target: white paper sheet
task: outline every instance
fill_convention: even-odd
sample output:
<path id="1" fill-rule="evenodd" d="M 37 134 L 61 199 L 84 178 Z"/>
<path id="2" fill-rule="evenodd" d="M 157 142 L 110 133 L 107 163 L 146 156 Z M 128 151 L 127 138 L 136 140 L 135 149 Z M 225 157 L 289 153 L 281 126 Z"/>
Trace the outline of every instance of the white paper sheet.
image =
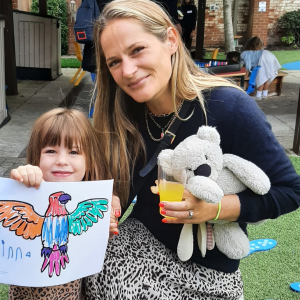
<path id="1" fill-rule="evenodd" d="M 108 241 L 111 202 L 113 187 L 113 180 L 101 181 L 60 183 L 56 182 L 43 182 L 39 190 L 25 187 L 22 183 L 6 178 L 0 178 L 0 283 L 23 286 L 40 287 L 57 285 L 62 284 L 97 273 L 101 270 Z M 44 260 L 41 254 L 42 246 L 50 243 L 42 233 L 34 239 L 25 239 L 9 229 L 13 227 L 14 217 L 21 223 L 30 220 L 25 218 L 30 212 L 31 208 L 27 206 L 25 214 L 21 215 L 24 211 L 24 204 L 20 204 L 21 209 L 17 206 L 12 206 L 11 201 L 25 202 L 32 205 L 35 212 L 44 218 L 49 206 L 49 196 L 57 192 L 63 192 L 71 196 L 71 200 L 66 203 L 65 208 L 70 216 L 77 208 L 79 203 L 91 199 L 95 200 L 82 204 L 85 208 L 81 214 L 86 217 L 91 225 L 87 230 L 78 235 L 71 233 L 69 228 L 67 237 L 54 240 L 53 244 L 59 240 L 62 245 L 63 240 L 67 238 L 67 254 L 69 262 L 65 264 L 65 269 L 61 268 L 58 276 L 54 268 L 52 276 L 49 276 L 50 264 L 41 272 Z M 52 218 L 57 223 L 62 224 L 62 218 L 70 223 L 70 217 Z M 95 216 L 96 212 L 107 207 L 107 211 L 102 211 L 103 218 Z M 34 227 L 38 232 L 49 228 L 40 225 Z M 62 255 L 60 250 L 53 252 L 51 258 L 56 255 Z M 13 211 L 9 217 L 7 214 L 7 210 Z M 7 200 L 7 204 L 5 209 L 2 203 Z M 49 230 L 55 234 L 62 231 Z M 20 228 L 26 224 L 15 226 Z M 61 201 L 57 210 L 61 208 Z M 2 226 L 6 222 L 7 228 Z M 18 232 L 25 232 L 26 228 Z M 42 223 L 38 223 L 44 225 L 45 218 Z M 91 219 L 98 222 L 90 222 Z M 102 203 L 108 202 L 106 206 Z M 48 222 L 52 219 L 47 218 Z"/>

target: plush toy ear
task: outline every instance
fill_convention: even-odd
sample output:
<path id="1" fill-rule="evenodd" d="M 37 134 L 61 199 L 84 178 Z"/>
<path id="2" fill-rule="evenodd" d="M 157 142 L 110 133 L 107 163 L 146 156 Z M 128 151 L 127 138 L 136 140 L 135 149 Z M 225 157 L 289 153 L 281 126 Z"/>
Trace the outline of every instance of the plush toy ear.
<path id="1" fill-rule="evenodd" d="M 206 126 L 202 126 L 198 129 L 197 136 L 197 137 L 203 140 L 211 141 L 212 142 L 218 145 L 220 144 L 220 136 L 216 129 L 213 127 Z"/>
<path id="2" fill-rule="evenodd" d="M 172 161 L 174 153 L 174 150 L 168 149 L 164 149 L 166 150 L 162 150 L 160 154 L 158 156 L 158 163 L 163 166 L 171 169 L 172 167 Z"/>

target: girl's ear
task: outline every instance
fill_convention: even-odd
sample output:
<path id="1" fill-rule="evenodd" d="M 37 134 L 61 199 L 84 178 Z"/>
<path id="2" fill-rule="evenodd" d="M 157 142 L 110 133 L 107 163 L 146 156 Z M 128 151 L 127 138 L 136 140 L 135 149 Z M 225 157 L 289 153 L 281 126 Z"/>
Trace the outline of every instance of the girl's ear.
<path id="1" fill-rule="evenodd" d="M 174 27 L 170 26 L 167 30 L 168 39 L 167 37 L 168 46 L 170 50 L 170 54 L 172 55 L 173 54 L 177 51 L 178 47 L 178 38 L 181 38 L 178 35 L 178 33 Z"/>

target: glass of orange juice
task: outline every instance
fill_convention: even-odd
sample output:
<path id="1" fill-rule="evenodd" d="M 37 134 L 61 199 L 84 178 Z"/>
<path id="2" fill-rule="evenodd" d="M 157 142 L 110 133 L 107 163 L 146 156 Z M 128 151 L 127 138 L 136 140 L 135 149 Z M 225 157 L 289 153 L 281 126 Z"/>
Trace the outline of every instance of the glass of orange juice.
<path id="1" fill-rule="evenodd" d="M 186 168 L 181 168 L 177 169 L 166 167 L 158 163 L 158 185 L 160 200 L 160 202 L 178 202 L 182 201 L 182 198 L 185 187 L 186 181 L 187 179 Z M 160 214 L 167 218 L 171 218 L 165 216 L 161 214 L 161 207 L 160 210 Z"/>

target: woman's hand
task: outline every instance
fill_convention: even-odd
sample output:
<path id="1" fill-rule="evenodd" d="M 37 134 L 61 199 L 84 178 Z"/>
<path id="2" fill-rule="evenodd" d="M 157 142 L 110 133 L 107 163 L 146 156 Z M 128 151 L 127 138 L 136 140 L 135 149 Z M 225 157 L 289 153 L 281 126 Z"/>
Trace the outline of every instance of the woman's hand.
<path id="1" fill-rule="evenodd" d="M 119 232 L 118 227 L 118 219 L 121 215 L 121 209 L 120 200 L 118 196 L 114 195 L 112 197 L 112 203 L 110 221 L 109 238 L 112 238 L 114 234 L 115 235 L 118 235 Z"/>
<path id="2" fill-rule="evenodd" d="M 194 196 L 186 189 L 183 194 L 183 202 L 161 202 L 160 205 L 162 214 L 169 217 L 174 217 L 172 218 L 164 218 L 161 222 L 168 223 L 178 223 L 199 224 L 207 221 L 212 220 L 216 217 L 218 210 L 218 204 L 211 204 L 199 199 Z M 240 204 L 239 199 L 237 195 L 227 195 L 222 198 L 222 204 L 220 213 L 218 219 L 229 221 L 236 221 L 240 213 Z M 190 214 L 189 212 L 190 210 L 193 214 L 191 218 L 189 218 Z"/>
<path id="3" fill-rule="evenodd" d="M 37 189 L 39 188 L 42 181 L 44 181 L 43 178 L 43 174 L 40 168 L 36 166 L 28 165 L 24 166 L 20 166 L 16 169 L 11 170 L 10 177 L 10 178 L 18 181 L 25 184 L 28 187 L 34 187 Z"/>
<path id="4" fill-rule="evenodd" d="M 195 37 L 196 33 L 196 30 L 193 30 L 190 35 L 191 38 Z"/>

